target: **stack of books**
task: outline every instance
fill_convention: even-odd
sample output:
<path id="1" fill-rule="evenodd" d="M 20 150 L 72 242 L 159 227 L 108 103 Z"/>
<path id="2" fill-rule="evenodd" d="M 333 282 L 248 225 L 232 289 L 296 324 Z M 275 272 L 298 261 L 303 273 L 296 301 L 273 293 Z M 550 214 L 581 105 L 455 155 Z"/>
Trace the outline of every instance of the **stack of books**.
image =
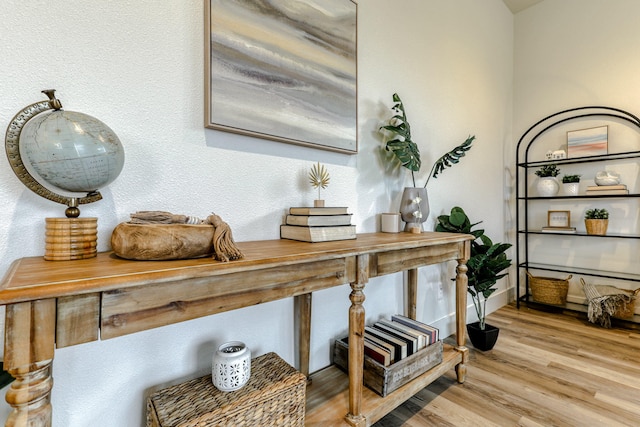
<path id="1" fill-rule="evenodd" d="M 611 185 L 591 186 L 587 187 L 585 195 L 625 195 L 629 194 L 628 190 L 625 184 L 619 184 L 617 185 Z"/>
<path id="2" fill-rule="evenodd" d="M 289 213 L 286 217 L 285 224 L 281 225 L 280 232 L 281 238 L 308 242 L 320 242 L 342 240 L 356 239 L 356 234 L 355 225 L 351 225 L 351 214 L 348 213 L 348 207 L 290 207 Z"/>
<path id="3" fill-rule="evenodd" d="M 389 320 L 383 319 L 370 326 L 366 326 L 364 336 L 365 354 L 384 366 L 388 366 L 405 358 L 435 343 L 439 340 L 439 329 L 426 324 L 401 315 L 395 315 Z"/>

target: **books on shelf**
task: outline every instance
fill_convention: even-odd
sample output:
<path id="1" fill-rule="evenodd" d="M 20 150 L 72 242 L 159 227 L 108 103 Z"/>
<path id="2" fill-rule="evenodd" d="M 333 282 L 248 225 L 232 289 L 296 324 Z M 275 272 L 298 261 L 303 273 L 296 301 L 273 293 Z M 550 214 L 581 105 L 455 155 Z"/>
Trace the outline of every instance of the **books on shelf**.
<path id="1" fill-rule="evenodd" d="M 627 195 L 629 194 L 628 190 L 624 189 L 620 189 L 618 190 L 588 190 L 584 193 L 587 195 L 596 195 L 600 196 L 607 195 Z"/>
<path id="2" fill-rule="evenodd" d="M 618 184 L 616 185 L 605 185 L 597 186 L 599 185 L 592 186 L 588 186 L 585 193 L 587 195 L 625 195 L 629 194 L 626 184 Z"/>
<path id="3" fill-rule="evenodd" d="M 572 233 L 576 233 L 576 228 L 574 227 L 542 227 L 541 231 L 545 233 L 566 233 L 570 234 Z"/>
<path id="4" fill-rule="evenodd" d="M 323 215 L 290 215 L 292 214 L 286 216 L 286 225 L 309 226 L 326 226 L 351 225 L 351 214 Z"/>
<path id="5" fill-rule="evenodd" d="M 348 214 L 348 207 L 290 207 L 289 212 L 290 215 L 341 215 Z"/>
<path id="6" fill-rule="evenodd" d="M 599 191 L 620 190 L 627 190 L 627 188 L 625 184 L 619 184 L 615 185 L 602 185 L 588 186 L 586 190 L 589 191 Z"/>
<path id="7" fill-rule="evenodd" d="M 351 225 L 351 214 L 347 213 L 348 207 L 291 207 L 285 220 L 285 224 L 281 225 L 280 232 L 280 238 L 309 242 L 321 242 L 356 239 L 355 225 Z"/>
<path id="8" fill-rule="evenodd" d="M 356 239 L 356 234 L 355 225 L 333 226 L 308 226 L 286 225 L 280 225 L 280 238 L 308 242 L 321 242 L 343 240 Z"/>

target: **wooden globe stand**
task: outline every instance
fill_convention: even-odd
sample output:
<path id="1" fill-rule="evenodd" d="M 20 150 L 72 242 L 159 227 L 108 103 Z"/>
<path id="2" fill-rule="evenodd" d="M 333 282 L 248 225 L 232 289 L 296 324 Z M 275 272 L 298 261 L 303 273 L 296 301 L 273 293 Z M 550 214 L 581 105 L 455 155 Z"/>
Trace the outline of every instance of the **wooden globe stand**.
<path id="1" fill-rule="evenodd" d="M 55 261 L 74 260 L 97 257 L 97 218 L 46 218 L 45 249 L 44 260 Z"/>
<path id="2" fill-rule="evenodd" d="M 77 206 L 78 202 L 76 198 L 71 198 L 68 208 L 65 211 L 67 218 L 46 218 L 45 249 L 44 260 L 56 261 L 75 260 L 97 257 L 97 218 L 93 217 L 85 218 L 78 218 L 80 211 Z"/>

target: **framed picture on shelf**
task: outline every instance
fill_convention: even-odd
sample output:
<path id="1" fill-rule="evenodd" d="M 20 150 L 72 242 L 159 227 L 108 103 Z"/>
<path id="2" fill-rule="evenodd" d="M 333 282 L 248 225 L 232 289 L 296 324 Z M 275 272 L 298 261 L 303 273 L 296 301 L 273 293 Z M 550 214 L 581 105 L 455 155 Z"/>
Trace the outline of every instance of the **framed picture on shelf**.
<path id="1" fill-rule="evenodd" d="M 547 227 L 552 228 L 570 228 L 570 211 L 561 210 L 549 210 L 548 213 L 547 223 Z"/>
<path id="2" fill-rule="evenodd" d="M 567 132 L 567 152 L 568 158 L 575 158 L 602 155 L 606 155 L 608 152 L 608 126 L 597 127 Z"/>
<path id="3" fill-rule="evenodd" d="M 352 0 L 274 0 L 266 2 L 215 0 L 205 0 L 205 127 L 270 140 L 353 154 L 357 152 L 357 45 L 356 41 L 357 3 Z"/>

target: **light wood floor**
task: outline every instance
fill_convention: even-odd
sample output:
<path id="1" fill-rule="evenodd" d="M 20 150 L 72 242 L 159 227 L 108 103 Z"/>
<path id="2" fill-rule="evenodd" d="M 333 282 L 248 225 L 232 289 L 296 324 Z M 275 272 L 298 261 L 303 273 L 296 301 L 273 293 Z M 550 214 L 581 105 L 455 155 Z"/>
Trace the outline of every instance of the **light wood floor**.
<path id="1" fill-rule="evenodd" d="M 507 306 L 488 316 L 488 322 L 500 328 L 499 339 L 494 349 L 484 353 L 474 350 L 468 342 L 471 351 L 466 383 L 457 385 L 453 371 L 420 392 L 373 426 L 378 427 L 421 426 L 604 426 L 640 426 L 640 331 L 619 328 L 605 329 L 588 323 L 583 315 L 554 314 L 521 307 Z"/>

